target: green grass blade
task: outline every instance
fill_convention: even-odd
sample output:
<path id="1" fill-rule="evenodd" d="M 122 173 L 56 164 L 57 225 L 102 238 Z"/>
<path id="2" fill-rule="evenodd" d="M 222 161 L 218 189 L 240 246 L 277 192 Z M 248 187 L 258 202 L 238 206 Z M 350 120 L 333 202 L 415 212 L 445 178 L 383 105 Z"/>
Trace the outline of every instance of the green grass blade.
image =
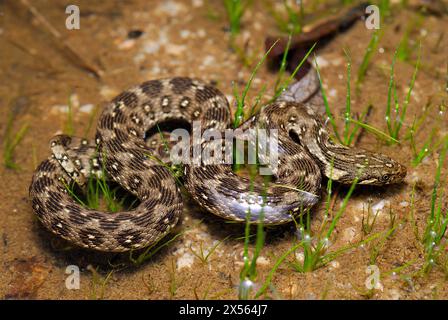
<path id="1" fill-rule="evenodd" d="M 344 52 L 346 56 L 347 60 L 347 81 L 346 88 L 347 86 L 346 93 L 346 106 L 344 116 L 344 144 L 347 145 L 349 141 L 349 136 L 351 113 L 351 89 L 350 85 L 351 77 L 351 58 L 348 52 L 344 49 Z"/>
<path id="2" fill-rule="evenodd" d="M 398 122 L 395 129 L 394 136 L 396 138 L 398 138 L 399 132 L 403 124 L 406 114 L 410 99 L 411 94 L 414 87 L 415 82 L 420 63 L 421 55 L 421 45 L 420 43 L 418 56 L 417 60 L 413 74 L 407 94 Z"/>
<path id="3" fill-rule="evenodd" d="M 364 79 L 373 54 L 378 44 L 380 37 L 380 31 L 376 29 L 373 33 L 364 55 L 360 66 L 358 70 L 356 84 L 356 90 L 359 91 L 359 88 Z"/>
<path id="4" fill-rule="evenodd" d="M 323 84 L 321 76 L 320 71 L 316 58 L 315 57 L 316 72 L 317 72 L 321 90 L 322 96 L 324 103 L 326 114 L 333 129 L 334 133 L 335 136 L 340 143 L 344 143 L 339 135 L 335 119 L 330 109 L 328 101 Z"/>
<path id="5" fill-rule="evenodd" d="M 300 62 L 294 70 L 289 77 L 275 93 L 273 99 L 272 97 L 271 102 L 277 99 L 293 80 L 305 61 L 307 60 L 309 56 L 313 51 L 315 47 L 317 44 L 317 42 L 313 44 L 313 45 L 307 52 Z"/>
<path id="6" fill-rule="evenodd" d="M 263 56 L 262 58 L 257 64 L 253 70 L 247 83 L 240 97 L 236 94 L 236 90 L 234 87 L 234 92 L 237 104 L 237 108 L 235 113 L 234 124 L 235 129 L 241 122 L 244 117 L 244 112 L 245 100 L 248 92 L 252 84 L 253 80 L 259 69 L 271 51 L 278 42 L 280 40 L 276 40 Z"/>
<path id="7" fill-rule="evenodd" d="M 386 110 L 386 122 L 388 131 L 390 135 L 393 135 L 393 130 L 391 120 L 391 109 L 392 91 L 394 87 L 395 80 L 394 79 L 394 70 L 397 54 L 397 49 L 394 54 L 391 66 L 390 77 L 388 89 L 387 101 Z"/>
<path id="8" fill-rule="evenodd" d="M 396 139 L 380 130 L 372 126 L 354 119 L 350 119 L 350 121 L 360 126 L 368 131 L 373 133 L 380 138 L 385 141 L 392 141 L 395 143 L 400 143 L 399 140 Z"/>

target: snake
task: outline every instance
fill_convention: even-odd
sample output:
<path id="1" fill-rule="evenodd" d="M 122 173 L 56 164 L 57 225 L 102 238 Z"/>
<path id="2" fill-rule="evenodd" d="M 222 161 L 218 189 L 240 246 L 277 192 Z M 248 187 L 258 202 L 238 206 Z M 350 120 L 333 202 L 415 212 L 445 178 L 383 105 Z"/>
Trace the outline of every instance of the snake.
<path id="1" fill-rule="evenodd" d="M 62 134 L 54 136 L 50 141 L 51 155 L 39 164 L 34 172 L 29 189 L 31 205 L 38 219 L 46 229 L 79 247 L 108 252 L 122 252 L 148 247 L 158 242 L 176 226 L 183 210 L 181 186 L 169 166 L 157 157 L 162 157 L 159 127 L 168 123 L 191 125 L 195 121 L 199 122 L 202 132 L 211 129 L 222 132 L 232 126 L 230 105 L 226 97 L 216 86 L 197 79 L 185 77 L 173 77 L 147 81 L 125 90 L 105 105 L 98 121 L 94 139 L 86 139 Z M 182 185 L 194 201 L 207 211 L 227 220 L 272 225 L 286 224 L 318 203 L 323 175 L 345 185 L 353 183 L 382 186 L 403 181 L 407 168 L 388 156 L 340 144 L 331 137 L 321 112 L 322 104 L 318 82 L 312 71 L 305 78 L 290 86 L 274 101 L 262 107 L 260 111 L 241 124 L 241 131 L 256 127 L 278 130 L 278 165 L 270 183 L 255 182 L 245 175 L 233 171 L 232 163 L 209 163 L 203 159 L 199 164 L 185 163 L 182 168 Z M 76 201 L 66 186 L 74 183 L 84 189 L 89 179 L 103 175 L 137 197 L 139 202 L 136 207 L 113 213 L 88 208 Z M 201 147 L 205 148 L 211 142 L 201 139 Z"/>

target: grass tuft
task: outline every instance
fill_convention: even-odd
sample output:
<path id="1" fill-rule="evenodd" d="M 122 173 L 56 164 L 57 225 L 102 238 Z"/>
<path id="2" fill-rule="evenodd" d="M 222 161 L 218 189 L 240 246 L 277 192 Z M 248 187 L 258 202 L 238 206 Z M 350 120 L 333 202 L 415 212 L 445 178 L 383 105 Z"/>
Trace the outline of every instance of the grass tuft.
<path id="1" fill-rule="evenodd" d="M 67 118 L 64 129 L 64 133 L 70 136 L 73 136 L 75 132 L 74 131 L 73 109 L 73 101 L 74 95 L 69 95 L 68 99 L 68 103 Z"/>
<path id="2" fill-rule="evenodd" d="M 10 105 L 9 111 L 5 117 L 7 117 L 2 146 L 3 148 L 3 165 L 8 169 L 17 170 L 21 169 L 19 165 L 15 162 L 14 157 L 15 150 L 22 141 L 28 131 L 29 127 L 28 123 L 23 124 L 18 131 L 14 132 L 13 131 L 14 124 L 17 123 L 17 116 L 22 112 L 24 107 L 28 104 L 27 99 L 21 98 L 15 98 Z"/>
<path id="3" fill-rule="evenodd" d="M 146 249 L 136 257 L 135 259 L 133 255 L 135 253 L 131 250 L 129 255 L 129 259 L 134 265 L 139 266 L 150 259 L 158 252 L 163 248 L 169 245 L 186 232 L 184 231 L 177 233 L 171 238 L 168 241 L 161 243 L 158 242 L 152 245 L 147 247 Z"/>
<path id="4" fill-rule="evenodd" d="M 332 193 L 332 179 L 330 178 L 327 184 L 327 194 L 326 209 L 323 223 L 318 234 L 317 233 L 315 241 L 313 241 L 310 231 L 310 215 L 306 214 L 306 225 L 303 221 L 302 216 L 298 225 L 298 229 L 303 235 L 302 246 L 304 258 L 302 262 L 297 261 L 291 264 L 295 270 L 299 272 L 310 272 L 326 264 L 338 256 L 342 252 L 336 253 L 326 253 L 330 245 L 330 240 L 333 232 L 346 207 L 359 179 L 355 178 L 344 199 L 341 206 L 333 218 L 330 224 L 328 226 L 328 221 L 330 205 L 329 205 Z M 350 246 L 345 249 L 347 250 L 353 246 Z"/>
<path id="5" fill-rule="evenodd" d="M 240 32 L 241 26 L 241 19 L 243 15 L 245 10 L 251 1 L 239 0 L 224 0 L 224 4 L 228 17 L 229 21 L 229 25 L 232 39 Z"/>
<path id="6" fill-rule="evenodd" d="M 102 277 L 99 273 L 97 269 L 95 269 L 92 265 L 88 265 L 87 269 L 92 273 L 91 286 L 91 299 L 96 300 L 100 300 L 104 299 L 104 297 L 107 285 L 110 279 L 113 274 L 114 270 L 112 270 L 105 276 L 107 277 Z"/>
<path id="7" fill-rule="evenodd" d="M 445 254 L 443 249 L 440 246 L 445 235 L 448 223 L 448 209 L 443 210 L 445 196 L 444 189 L 440 188 L 446 183 L 441 178 L 441 172 L 446 156 L 448 149 L 448 141 L 446 141 L 440 153 L 437 166 L 431 198 L 430 213 L 428 217 L 423 235 L 421 239 L 424 246 L 425 256 L 425 263 L 423 267 L 423 272 L 427 273 L 432 269 L 435 264 L 440 263 L 440 258 Z"/>
<path id="8" fill-rule="evenodd" d="M 356 82 L 356 91 L 359 93 L 360 86 L 362 83 L 364 79 L 371 60 L 373 54 L 378 44 L 381 35 L 379 30 L 375 30 L 372 34 L 372 36 L 364 54 L 360 67 L 359 66 Z"/>
<path id="9" fill-rule="evenodd" d="M 73 181 L 70 185 L 64 183 L 65 187 L 69 193 L 79 204 L 88 209 L 99 210 L 103 202 L 109 212 L 114 213 L 123 210 L 126 202 L 130 195 L 126 193 L 123 197 L 117 195 L 122 189 L 118 186 L 112 188 L 108 181 L 106 172 L 104 167 L 102 165 L 102 174 L 98 177 L 93 174 L 89 175 L 86 188 L 82 195 L 78 196 L 77 184 Z M 135 203 L 136 199 L 130 204 L 131 208 Z M 121 197 L 121 200 L 117 199 Z"/>
<path id="10" fill-rule="evenodd" d="M 190 248 L 189 246 L 191 252 L 205 265 L 207 265 L 211 256 L 215 251 L 219 245 L 220 245 L 230 237 L 228 236 L 222 240 L 217 242 L 209 248 L 204 250 L 203 246 L 203 242 L 201 242 L 199 247 L 199 251 L 194 250 L 190 244 Z"/>
<path id="11" fill-rule="evenodd" d="M 292 37 L 289 37 L 288 43 L 281 62 L 280 71 L 276 82 L 274 95 L 270 102 L 274 101 L 285 91 L 288 86 L 294 79 L 297 73 L 313 51 L 318 42 L 313 44 L 313 45 L 307 52 L 300 62 L 294 70 L 286 80 L 282 80 L 285 67 L 286 69 L 286 61 L 289 50 L 290 42 Z"/>
<path id="12" fill-rule="evenodd" d="M 253 70 L 247 82 L 245 87 L 241 93 L 242 94 L 238 94 L 235 84 L 234 84 L 233 88 L 236 105 L 236 109 L 234 117 L 234 128 L 238 127 L 244 119 L 244 110 L 246 103 L 246 97 L 254 79 L 259 69 L 264 62 L 271 51 L 278 41 L 278 39 L 267 51 L 262 58 L 257 64 Z"/>
<path id="13" fill-rule="evenodd" d="M 390 76 L 387 99 L 386 112 L 385 116 L 387 127 L 388 133 L 394 139 L 389 141 L 391 143 L 396 143 L 399 137 L 400 131 L 404 122 L 411 95 L 415 82 L 420 63 L 421 45 L 420 46 L 418 57 L 413 74 L 405 100 L 402 106 L 400 106 L 397 95 L 396 85 L 394 77 L 394 73 L 395 65 L 396 60 L 398 51 L 395 52 L 391 66 Z M 392 95 L 394 99 L 394 107 L 392 107 Z"/>
<path id="14" fill-rule="evenodd" d="M 249 299 L 251 292 L 256 288 L 255 282 L 257 278 L 256 262 L 264 245 L 265 239 L 265 234 L 263 221 L 264 219 L 264 212 L 262 208 L 257 226 L 254 251 L 251 260 L 249 254 L 250 230 L 251 225 L 250 220 L 250 208 L 246 215 L 246 219 L 244 239 L 244 249 L 243 260 L 244 262 L 243 267 L 240 273 L 240 283 L 238 287 L 238 295 L 239 299 L 245 300 Z M 253 191 L 254 181 L 254 175 L 251 175 L 250 179 L 251 185 L 250 187 Z M 263 205 L 265 204 L 266 200 L 264 195 L 263 200 Z"/>
<path id="15" fill-rule="evenodd" d="M 423 113 L 418 118 L 415 116 L 411 127 L 410 127 L 405 139 L 409 139 L 413 156 L 412 159 L 411 164 L 415 167 L 421 164 L 424 159 L 437 150 L 448 140 L 448 134 L 438 139 L 436 137 L 440 130 L 442 118 L 438 117 L 437 119 L 439 123 L 431 129 L 429 136 L 423 141 L 423 145 L 417 149 L 417 143 L 415 138 L 417 134 L 432 108 L 431 109 L 432 104 L 428 102 L 424 109 Z M 438 114 L 443 114 L 444 111 L 442 106 Z"/>
<path id="16" fill-rule="evenodd" d="M 268 288 L 272 287 L 271 282 L 277 270 L 280 266 L 291 254 L 296 253 L 300 248 L 303 255 L 303 261 L 298 261 L 296 257 L 289 265 L 295 270 L 302 273 L 307 272 L 311 272 L 319 268 L 324 266 L 342 254 L 349 250 L 365 244 L 381 236 L 383 233 L 377 233 L 365 239 L 353 244 L 350 244 L 332 252 L 327 252 L 331 245 L 330 240 L 339 220 L 344 212 L 358 181 L 357 177 L 350 187 L 339 209 L 330 222 L 330 214 L 332 199 L 332 179 L 328 179 L 327 186 L 327 196 L 323 221 L 317 234 L 313 236 L 310 231 L 310 216 L 309 212 L 302 212 L 300 219 L 296 224 L 298 232 L 300 236 L 299 242 L 295 244 L 277 259 L 273 267 L 270 271 L 263 284 L 254 297 L 257 298 L 264 294 Z M 306 222 L 303 221 L 303 217 L 306 217 Z"/>
<path id="17" fill-rule="evenodd" d="M 3 163 L 6 168 L 14 170 L 20 170 L 20 166 L 14 161 L 14 156 L 15 150 L 19 144 L 20 144 L 27 132 L 29 127 L 28 124 L 24 124 L 16 133 L 12 133 L 12 128 L 14 120 L 14 117 L 12 113 L 10 113 L 7 124 L 4 137 L 3 150 Z"/>
<path id="18" fill-rule="evenodd" d="M 364 235 L 365 236 L 366 236 L 371 233 L 375 225 L 378 216 L 381 210 L 377 210 L 374 214 L 372 211 L 371 205 L 371 201 L 369 199 L 367 210 L 364 210 L 364 206 L 363 209 L 362 225 L 361 229 Z"/>
<path id="19" fill-rule="evenodd" d="M 320 84 L 320 88 L 326 112 L 327 118 L 333 130 L 335 138 L 341 144 L 349 146 L 354 144 L 361 128 L 374 134 L 379 138 L 385 141 L 393 141 L 398 143 L 398 140 L 397 140 L 380 130 L 366 123 L 364 123 L 371 108 L 370 104 L 363 112 L 359 120 L 354 119 L 351 113 L 351 89 L 350 85 L 351 71 L 351 60 L 346 51 L 347 63 L 347 84 L 346 105 L 344 115 L 344 121 L 343 136 L 340 135 L 336 120 L 330 108 L 320 72 L 319 66 L 316 57 L 314 61 Z M 351 127 L 352 123 L 355 126 Z"/>
<path id="20" fill-rule="evenodd" d="M 303 1 L 299 1 L 295 2 L 297 8 L 293 7 L 287 0 L 283 0 L 283 5 L 286 13 L 286 17 L 275 9 L 272 3 L 268 1 L 263 1 L 268 11 L 275 21 L 279 30 L 282 32 L 290 34 L 297 34 L 301 33 L 303 29 L 304 13 L 304 8 Z"/>

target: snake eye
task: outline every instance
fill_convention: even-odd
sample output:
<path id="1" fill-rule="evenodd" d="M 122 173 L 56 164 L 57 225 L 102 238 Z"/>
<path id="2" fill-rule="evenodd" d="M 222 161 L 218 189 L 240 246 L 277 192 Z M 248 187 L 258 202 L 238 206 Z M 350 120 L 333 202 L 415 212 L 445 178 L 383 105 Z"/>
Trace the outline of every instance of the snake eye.
<path id="1" fill-rule="evenodd" d="M 388 182 L 390 178 L 391 177 L 387 174 L 385 174 L 381 176 L 383 177 L 380 179 L 384 182 Z"/>

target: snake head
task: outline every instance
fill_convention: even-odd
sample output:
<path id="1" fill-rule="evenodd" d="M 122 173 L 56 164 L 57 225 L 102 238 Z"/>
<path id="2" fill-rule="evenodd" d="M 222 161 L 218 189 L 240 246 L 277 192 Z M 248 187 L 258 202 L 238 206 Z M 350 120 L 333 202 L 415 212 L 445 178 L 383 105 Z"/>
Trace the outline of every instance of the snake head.
<path id="1" fill-rule="evenodd" d="M 403 165 L 396 161 L 384 155 L 380 154 L 371 154 L 366 157 L 366 164 L 361 170 L 361 171 L 358 183 L 368 185 L 387 185 L 392 184 L 399 183 L 403 181 L 407 173 L 407 168 Z"/>

